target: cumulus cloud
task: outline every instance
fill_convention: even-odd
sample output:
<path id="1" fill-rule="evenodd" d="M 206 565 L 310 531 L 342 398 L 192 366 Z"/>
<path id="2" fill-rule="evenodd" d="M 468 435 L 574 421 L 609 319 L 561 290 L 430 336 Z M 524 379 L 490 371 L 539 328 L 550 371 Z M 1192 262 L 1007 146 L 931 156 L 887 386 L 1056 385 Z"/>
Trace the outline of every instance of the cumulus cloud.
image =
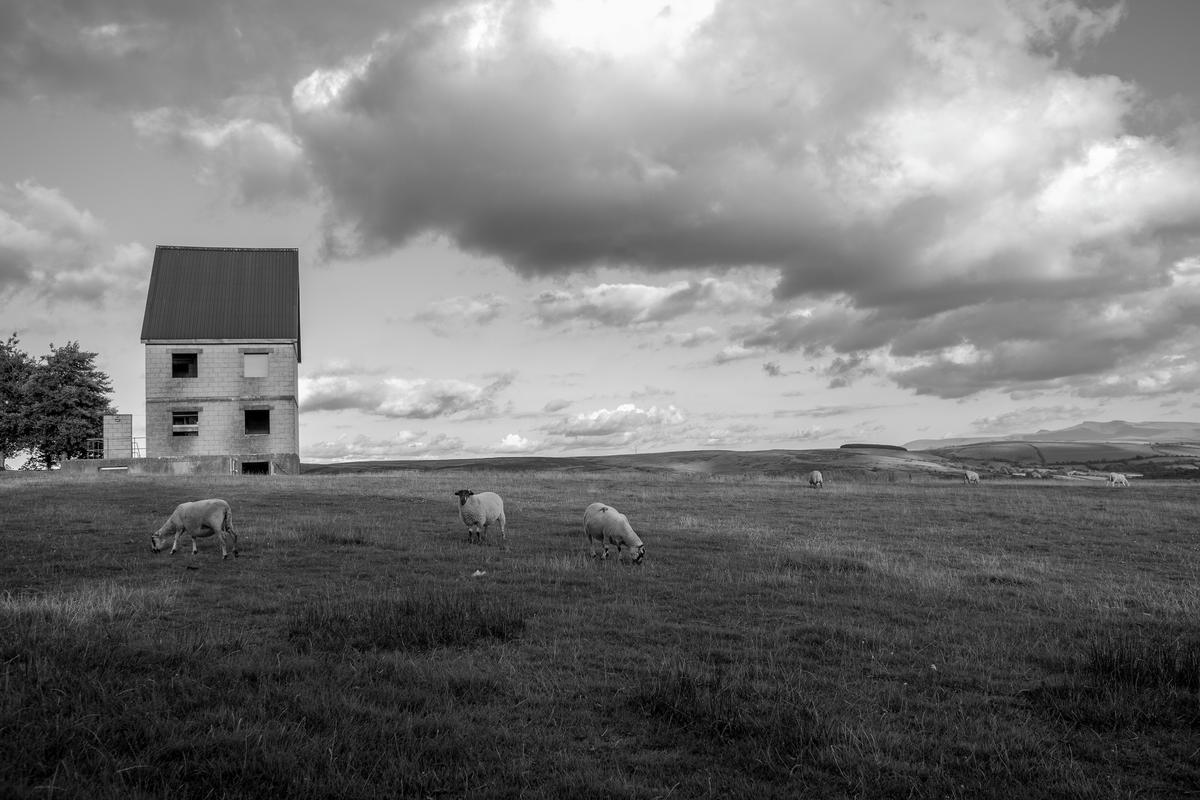
<path id="1" fill-rule="evenodd" d="M 641 284 L 602 284 L 576 291 L 560 290 L 546 290 L 532 299 L 536 320 L 544 325 L 580 321 L 616 327 L 660 323 L 691 313 L 701 311 L 725 312 L 764 305 L 769 300 L 769 287 L 755 283 L 704 278 L 697 280 L 679 281 L 663 287 Z"/>
<path id="2" fill-rule="evenodd" d="M 467 249 L 496 255 L 527 276 L 605 264 L 655 269 L 765 265 L 779 271 L 776 298 L 809 297 L 823 314 L 775 317 L 716 356 L 718 362 L 799 348 L 860 363 L 869 349 L 912 361 L 887 372 L 903 387 L 947 397 L 1112 368 L 1097 352 L 1029 359 L 1056 341 L 1047 336 L 1014 346 L 974 327 L 980 308 L 1000 309 L 1014 329 L 1029 331 L 1029 302 L 1052 304 L 1082 318 L 1099 298 L 1149 291 L 1167 281 L 1170 265 L 1196 246 L 1200 220 L 1200 153 L 1188 139 L 1131 134 L 1127 124 L 1140 102 L 1136 87 L 1111 76 L 1084 76 L 1071 71 L 1072 58 L 1118 25 L 1120 10 L 1066 2 L 997 2 L 963 5 L 941 3 L 842 5 L 815 16 L 809 7 L 775 3 L 753 12 L 744 4 L 689 6 L 696 13 L 653 58 L 636 46 L 606 58 L 578 56 L 600 46 L 592 33 L 557 31 L 534 6 L 499 2 L 426 18 L 418 28 L 386 38 L 297 84 L 295 127 L 330 198 L 329 232 L 352 226 L 354 253 L 388 250 L 425 231 L 442 231 Z M 662 322 L 720 294 L 694 280 L 681 285 L 618 284 L 546 292 L 534 300 L 539 321 L 626 325 Z M 975 351 L 967 360 L 954 353 L 965 343 Z M 834 386 L 853 380 L 834 373 Z M 945 341 L 951 320 L 957 340 Z"/>
<path id="3" fill-rule="evenodd" d="M 509 373 L 493 377 L 492 383 L 481 385 L 457 379 L 440 379 L 368 378 L 356 375 L 322 374 L 301 378 L 299 382 L 301 411 L 332 411 L 355 410 L 372 415 L 391 418 L 425 419 L 458 415 L 469 417 L 489 417 L 498 414 L 497 395 L 509 386 L 516 377 Z"/>
<path id="4" fill-rule="evenodd" d="M 503 454 L 512 455 L 538 452 L 542 447 L 541 443 L 527 438 L 515 433 L 510 433 L 503 437 L 500 442 L 491 447 L 488 451 L 497 454 Z"/>
<path id="5" fill-rule="evenodd" d="M 702 326 L 690 332 L 676 332 L 668 333 L 662 338 L 665 344 L 689 348 L 695 348 L 719 339 L 719 335 L 716 330 L 708 326 Z"/>
<path id="6" fill-rule="evenodd" d="M 471 297 L 457 296 L 448 298 L 431 303 L 422 311 L 413 316 L 413 320 L 424 324 L 437 335 L 445 336 L 462 329 L 488 324 L 498 319 L 509 304 L 508 299 L 495 294 L 488 294 Z"/>
<path id="7" fill-rule="evenodd" d="M 1070 0 L 808 4 L 679 0 L 669 5 L 593 0 L 409 0 L 354 0 L 349 6 L 267 0 L 250 11 L 225 4 L 144 4 L 17 0 L 0 8 L 0 97 L 76 94 L 131 110 L 140 135 L 201 158 L 202 175 L 244 202 L 269 203 L 306 193 L 323 204 L 322 240 L 328 256 L 381 255 L 429 232 L 472 252 L 497 258 L 524 276 L 557 275 L 612 264 L 665 275 L 684 269 L 711 276 L 657 286 L 650 280 L 550 291 L 534 298 L 535 318 L 544 324 L 660 325 L 694 311 L 761 310 L 764 316 L 715 356 L 718 363 L 795 351 L 828 362 L 835 387 L 874 373 L 919 393 L 948 397 L 1062 384 L 1083 392 L 1182 391 L 1189 379 L 1169 361 L 1197 331 L 1192 300 L 1176 267 L 1200 249 L 1200 140 L 1184 131 L 1154 128 L 1138 87 L 1112 75 L 1083 75 L 1073 65 L 1121 22 L 1122 6 Z M 762 287 L 711 275 L 746 267 L 771 271 L 776 308 L 764 309 Z M 4 245 L 0 282 L 30 281 L 31 270 Z M 1141 362 L 1162 365 L 1136 383 L 1119 378 Z M 700 343 L 697 333 L 668 335 L 680 347 Z"/>
<path id="8" fill-rule="evenodd" d="M 384 439 L 374 439 L 365 435 L 343 436 L 336 439 L 307 444 L 303 448 L 302 456 L 305 461 L 324 462 L 419 459 L 449 457 L 462 453 L 464 446 L 461 439 L 441 433 L 431 434 L 404 430 Z"/>
<path id="9" fill-rule="evenodd" d="M 678 431 L 685 421 L 683 413 L 673 405 L 642 408 L 630 402 L 611 409 L 604 408 L 567 417 L 543 428 L 552 441 L 566 449 L 579 448 L 599 448 L 648 446 L 664 440 L 667 432 L 671 430 Z"/>
<path id="10" fill-rule="evenodd" d="M 114 246 L 108 243 L 105 227 L 89 210 L 79 208 L 58 190 L 32 181 L 20 181 L 13 185 L 0 183 L 0 298 L 24 290 L 46 300 L 99 301 L 107 297 L 131 296 L 145 289 L 151 258 L 149 250 L 141 244 L 131 243 Z"/>
<path id="11" fill-rule="evenodd" d="M 831 302 L 786 312 L 740 328 L 717 359 L 719 363 L 771 352 L 801 352 L 819 362 L 832 387 L 846 386 L 866 376 L 881 375 L 917 393 L 953 398 L 990 390 L 1013 392 L 1067 386 L 1086 392 L 1089 385 L 1132 388 L 1133 384 L 1112 379 L 1139 369 L 1149 360 L 1167 359 L 1192 349 L 1189 343 L 1200 333 L 1200 288 L 1189 259 L 1170 267 L 1162 278 L 1148 287 L 1131 287 L 1123 292 L 1066 299 L 1050 291 L 1045 297 L 975 304 L 905 321 Z"/>

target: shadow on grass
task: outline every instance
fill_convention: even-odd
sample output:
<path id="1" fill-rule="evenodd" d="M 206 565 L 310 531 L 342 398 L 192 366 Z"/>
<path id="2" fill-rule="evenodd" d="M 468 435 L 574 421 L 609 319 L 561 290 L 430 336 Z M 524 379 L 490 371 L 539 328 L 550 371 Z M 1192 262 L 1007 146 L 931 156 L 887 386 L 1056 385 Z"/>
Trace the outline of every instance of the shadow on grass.
<path id="1" fill-rule="evenodd" d="M 344 600 L 328 599 L 310 601 L 293 611 L 286 625 L 288 639 L 302 652 L 316 650 L 336 652 L 349 649 L 361 651 L 378 650 L 423 650 L 441 647 L 467 645 L 483 639 L 508 640 L 524 631 L 526 614 L 523 608 L 511 602 L 489 600 L 455 591 L 445 591 L 430 594 Z"/>
<path id="2" fill-rule="evenodd" d="M 755 675 L 753 668 L 735 665 L 731 668 L 705 660 L 685 660 L 681 658 L 667 663 L 649 677 L 631 696 L 630 703 L 635 710 L 680 731 L 692 734 L 701 746 L 716 747 L 723 763 L 753 772 L 785 773 L 810 757 L 828 741 L 826 726 L 811 701 L 792 675 Z"/>
<path id="3" fill-rule="evenodd" d="M 1129 729 L 1182 728 L 1200 731 L 1200 638 L 1162 630 L 1135 630 L 1094 635 L 1063 679 L 1036 688 L 1025 693 L 1030 703 L 1074 724 L 1102 731 Z"/>

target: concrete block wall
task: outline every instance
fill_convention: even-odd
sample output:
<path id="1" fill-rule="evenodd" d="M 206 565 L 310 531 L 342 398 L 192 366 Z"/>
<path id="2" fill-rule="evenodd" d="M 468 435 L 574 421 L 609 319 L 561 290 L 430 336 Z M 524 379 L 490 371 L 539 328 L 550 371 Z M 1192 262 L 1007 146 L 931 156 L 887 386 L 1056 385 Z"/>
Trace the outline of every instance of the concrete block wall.
<path id="1" fill-rule="evenodd" d="M 148 457 L 298 453 L 298 369 L 293 344 L 228 342 L 178 343 L 148 344 L 146 348 L 146 437 Z M 172 378 L 172 353 L 189 352 L 197 354 L 197 376 L 193 378 Z M 172 414 L 178 411 L 198 412 L 198 436 L 173 436 Z M 246 409 L 268 409 L 270 413 L 270 434 L 245 434 L 245 413 Z M 268 353 L 268 376 L 260 378 L 244 378 L 243 355 L 247 353 Z"/>
<path id="2" fill-rule="evenodd" d="M 238 474 L 242 472 L 244 462 L 268 461 L 270 474 L 300 475 L 300 464 L 298 454 L 289 453 L 285 454 L 264 454 L 253 457 L 225 456 L 195 456 L 151 458 L 93 459 L 65 460 L 61 465 L 63 473 L 82 474 L 140 474 L 163 475 L 220 474 Z"/>
<path id="3" fill-rule="evenodd" d="M 103 450 L 104 458 L 132 458 L 133 420 L 133 414 L 117 414 L 103 416 Z"/>

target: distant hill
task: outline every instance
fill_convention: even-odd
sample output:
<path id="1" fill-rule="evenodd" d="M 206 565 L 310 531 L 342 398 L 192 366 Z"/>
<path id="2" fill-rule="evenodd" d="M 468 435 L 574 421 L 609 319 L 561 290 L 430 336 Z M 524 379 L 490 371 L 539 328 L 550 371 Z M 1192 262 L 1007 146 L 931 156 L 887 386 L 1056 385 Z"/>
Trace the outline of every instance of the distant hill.
<path id="1" fill-rule="evenodd" d="M 827 478 L 852 477 L 861 478 L 874 473 L 915 473 L 946 476 L 957 475 L 961 467 L 940 456 L 927 453 L 910 453 L 899 449 L 862 447 L 851 449 L 736 451 L 714 450 L 571 457 L 550 457 L 534 456 L 458 459 L 372 461 L 301 465 L 304 474 L 331 474 L 381 472 L 400 470 L 510 470 L 533 471 L 545 470 L 590 471 L 626 470 L 721 475 L 754 474 L 804 475 L 814 469 L 822 470 Z"/>
<path id="2" fill-rule="evenodd" d="M 1093 476 L 1112 471 L 1145 478 L 1200 478 L 1200 423 L 1160 422 L 1088 421 L 1065 429 L 993 438 L 926 440 L 911 442 L 907 445 L 912 450 L 941 457 L 982 472 L 1020 476 L 1034 472 L 1055 477 L 1074 477 Z"/>
<path id="3" fill-rule="evenodd" d="M 1113 470 L 1141 477 L 1200 478 L 1200 423 L 1114 422 L 1085 422 L 1067 429 L 987 439 L 951 439 L 910 441 L 905 447 L 871 444 L 849 444 L 837 449 L 736 451 L 712 450 L 568 457 L 531 456 L 343 462 L 301 465 L 304 474 L 380 473 L 401 470 L 590 471 L 643 471 L 706 475 L 768 474 L 802 476 L 818 468 L 828 480 L 903 480 L 920 476 L 956 478 L 968 467 L 986 477 L 1099 478 Z"/>
<path id="4" fill-rule="evenodd" d="M 1200 423 L 1171 421 L 1167 422 L 1129 422 L 1117 420 L 1108 422 L 1088 421 L 1060 430 L 1042 430 L 1031 433 L 1022 433 L 996 437 L 970 437 L 915 440 L 904 445 L 908 450 L 931 451 L 974 444 L 1009 441 L 1034 442 L 1151 443 L 1200 443 Z"/>

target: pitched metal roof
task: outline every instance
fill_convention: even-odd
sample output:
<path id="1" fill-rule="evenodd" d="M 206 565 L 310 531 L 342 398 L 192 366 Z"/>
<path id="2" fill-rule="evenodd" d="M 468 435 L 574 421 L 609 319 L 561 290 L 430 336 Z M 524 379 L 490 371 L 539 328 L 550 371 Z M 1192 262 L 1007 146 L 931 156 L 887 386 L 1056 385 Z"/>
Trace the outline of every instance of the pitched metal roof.
<path id="1" fill-rule="evenodd" d="M 293 248 L 221 248 L 156 246 L 140 340 L 286 340 L 295 342 L 299 359 L 300 345 L 300 316 L 298 250 Z"/>

